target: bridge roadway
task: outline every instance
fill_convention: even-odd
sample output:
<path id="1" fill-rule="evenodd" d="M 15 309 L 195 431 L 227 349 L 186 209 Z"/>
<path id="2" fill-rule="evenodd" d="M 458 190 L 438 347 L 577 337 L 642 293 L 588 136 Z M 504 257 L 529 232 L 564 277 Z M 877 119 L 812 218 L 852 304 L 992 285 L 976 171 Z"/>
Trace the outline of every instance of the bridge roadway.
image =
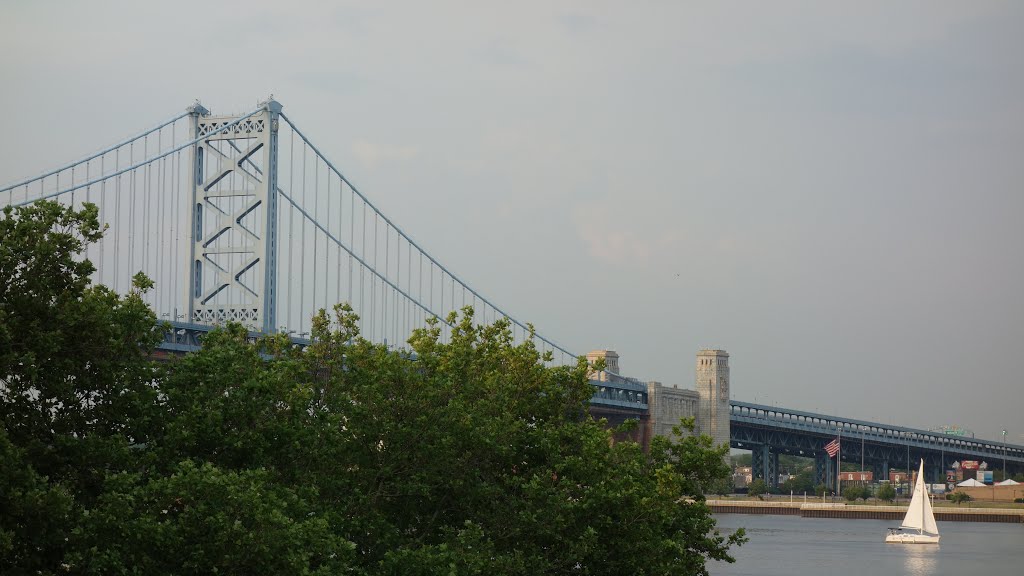
<path id="1" fill-rule="evenodd" d="M 1002 470 L 1004 465 L 1009 475 L 1024 472 L 1024 446 L 949 435 L 923 430 L 732 400 L 730 404 L 730 447 L 751 450 L 753 457 L 753 477 L 765 479 L 770 485 L 777 485 L 779 453 L 816 458 L 816 483 L 824 483 L 828 479 L 830 459 L 824 449 L 825 445 L 841 435 L 841 457 L 843 461 L 860 464 L 862 457 L 866 467 L 873 469 L 875 479 L 887 479 L 890 469 L 914 468 L 921 457 L 925 460 L 926 478 L 931 483 L 945 483 L 945 473 L 954 462 L 967 460 L 986 461 L 990 470 Z"/>
<path id="2" fill-rule="evenodd" d="M 648 415 L 648 392 L 645 384 L 629 379 L 617 379 L 613 381 L 591 381 L 595 388 L 595 393 L 591 400 L 591 413 L 598 417 L 607 418 L 610 425 L 616 426 L 629 419 L 639 419 L 641 424 L 638 434 L 630 435 L 642 443 L 646 440 L 642 434 Z M 164 331 L 164 338 L 158 347 L 157 354 L 158 358 L 198 351 L 201 347 L 201 338 L 215 327 L 207 325 L 179 322 L 167 322 L 171 329 Z M 307 346 L 310 340 L 292 335 L 291 340 L 298 346 Z M 250 338 L 255 341 L 262 333 L 251 331 Z"/>
<path id="3" fill-rule="evenodd" d="M 779 453 L 814 457 L 816 462 L 816 484 L 828 481 L 829 460 L 823 447 L 842 432 L 842 460 L 860 463 L 862 445 L 865 464 L 874 469 L 876 478 L 886 479 L 890 468 L 903 469 L 924 457 L 929 481 L 944 482 L 942 471 L 958 460 L 987 461 L 991 469 L 1001 469 L 1005 452 L 1006 468 L 1011 474 L 1024 471 L 1024 446 L 1009 445 L 983 440 L 945 435 L 928 431 L 738 401 L 730 401 L 730 445 L 752 451 L 755 477 L 765 478 L 771 484 L 777 484 Z M 646 385 L 635 380 L 624 379 L 613 381 L 592 381 L 595 388 L 590 411 L 595 417 L 606 418 L 612 427 L 631 419 L 639 419 L 641 425 L 628 437 L 646 444 L 649 440 L 646 430 L 649 418 L 648 394 Z M 198 350 L 201 346 L 201 338 L 212 326 L 171 321 L 157 354 L 180 354 Z M 292 340 L 299 346 L 307 345 L 309 340 L 293 336 Z M 253 340 L 261 335 L 257 332 L 251 332 Z"/>

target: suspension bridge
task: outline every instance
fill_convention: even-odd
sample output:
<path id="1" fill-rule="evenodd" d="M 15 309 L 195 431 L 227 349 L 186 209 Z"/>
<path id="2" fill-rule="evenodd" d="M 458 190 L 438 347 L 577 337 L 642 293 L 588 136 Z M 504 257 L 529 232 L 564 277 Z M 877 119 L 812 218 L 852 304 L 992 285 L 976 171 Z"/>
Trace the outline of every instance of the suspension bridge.
<path id="1" fill-rule="evenodd" d="M 244 113 L 217 116 L 198 103 L 152 128 L 76 161 L 0 189 L 0 205 L 20 206 L 47 199 L 78 207 L 93 202 L 109 229 L 85 254 L 96 266 L 93 281 L 123 293 L 130 289 L 133 275 L 141 270 L 157 287 L 143 296 L 160 318 L 171 326 L 160 348 L 172 353 L 198 349 L 203 334 L 229 320 L 246 325 L 255 333 L 287 333 L 299 344 L 308 341 L 314 312 L 347 301 L 359 316 L 361 334 L 371 341 L 398 348 L 413 330 L 435 320 L 445 340 L 452 334 L 446 315 L 470 305 L 477 325 L 507 318 L 516 344 L 532 338 L 542 353 L 552 353 L 552 363 L 573 364 L 579 356 L 505 311 L 442 264 L 385 215 L 309 140 L 276 100 L 271 99 Z M 953 445 L 924 431 L 736 402 L 731 402 L 731 445 L 755 451 L 762 477 L 773 478 L 779 452 L 816 455 L 821 476 L 823 446 L 843 428 L 866 439 L 867 460 L 885 468 L 903 453 L 923 455 L 940 472 L 946 456 L 1002 458 L 1012 470 L 1024 469 L 1024 447 L 982 441 Z M 648 386 L 636 380 L 609 373 L 595 375 L 592 411 L 614 423 L 648 414 Z"/>
<path id="2" fill-rule="evenodd" d="M 310 336 L 312 316 L 320 309 L 330 310 L 337 303 L 348 302 L 359 317 L 361 335 L 374 342 L 400 348 L 413 330 L 435 320 L 445 341 L 452 335 L 447 314 L 471 306 L 477 325 L 507 318 L 516 344 L 532 338 L 542 354 L 551 353 L 553 364 L 573 364 L 579 356 L 503 310 L 446 267 L 377 208 L 308 138 L 276 100 L 270 99 L 241 114 L 214 115 L 199 102 L 151 128 L 82 159 L 0 188 L 0 205 L 20 206 L 47 199 L 78 207 L 90 202 L 98 206 L 101 221 L 110 226 L 101 241 L 89 246 L 85 255 L 97 266 L 93 281 L 125 294 L 131 287 L 132 276 L 140 270 L 155 282 L 155 289 L 144 296 L 160 320 L 171 325 L 160 348 L 169 353 L 198 349 L 204 333 L 225 322 L 239 322 L 256 333 L 287 333 L 300 345 Z M 647 410 L 647 387 L 627 378 L 606 378 L 596 392 L 592 403 L 624 416 Z"/>

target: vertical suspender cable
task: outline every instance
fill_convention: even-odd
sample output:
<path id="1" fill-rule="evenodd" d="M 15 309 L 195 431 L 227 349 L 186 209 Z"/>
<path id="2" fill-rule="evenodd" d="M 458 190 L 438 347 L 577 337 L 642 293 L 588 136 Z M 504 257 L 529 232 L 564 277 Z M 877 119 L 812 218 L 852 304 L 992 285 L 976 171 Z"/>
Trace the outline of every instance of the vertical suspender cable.
<path id="1" fill-rule="evenodd" d="M 172 222 L 171 227 L 172 238 L 171 257 L 171 279 L 172 288 L 171 292 L 172 300 L 168 310 L 172 315 L 172 321 L 178 321 L 176 304 L 179 297 L 179 278 L 183 272 L 180 267 L 179 235 L 180 231 L 180 191 L 179 186 L 181 185 L 180 172 L 181 167 L 180 156 L 182 152 L 178 151 L 172 161 L 172 192 L 174 196 L 171 201 Z M 176 145 L 176 123 L 171 125 L 172 129 L 172 146 Z"/>
<path id="2" fill-rule="evenodd" d="M 294 283 L 293 267 L 294 245 L 294 225 L 295 209 L 289 206 L 289 220 L 288 233 L 289 237 L 287 257 L 288 263 L 288 302 L 287 306 L 288 312 L 286 316 L 286 325 L 293 324 L 291 315 L 292 305 L 294 301 L 293 287 Z M 289 147 L 289 193 L 294 195 L 294 131 L 291 132 Z"/>
<path id="3" fill-rule="evenodd" d="M 104 251 L 104 242 L 99 242 L 99 255 L 97 267 L 97 279 L 102 282 L 103 261 Z M 104 204 L 105 196 L 105 185 L 106 181 L 101 182 L 100 195 L 100 199 L 98 203 L 100 210 L 101 215 L 105 208 Z M 105 156 L 101 156 L 101 175 L 105 175 Z"/>
<path id="4" fill-rule="evenodd" d="M 318 234 L 315 228 L 313 230 L 313 254 L 312 263 L 313 271 L 312 294 L 312 309 L 305 315 L 310 318 L 317 309 L 317 305 L 316 294 L 318 281 L 317 279 L 319 266 L 318 253 Z M 314 198 L 313 207 L 313 213 L 318 220 L 320 216 L 318 208 L 319 202 L 319 161 L 314 157 L 314 187 L 313 194 Z"/>
<path id="5" fill-rule="evenodd" d="M 130 275 L 134 272 L 135 236 L 135 222 L 136 218 L 135 211 L 136 170 L 132 170 L 130 183 L 129 184 L 130 193 L 129 198 L 129 217 L 128 222 L 129 226 L 128 235 L 128 270 Z M 134 140 L 129 147 L 130 164 L 135 164 L 134 149 Z M 72 184 L 74 184 L 73 177 Z"/>
<path id="6" fill-rule="evenodd" d="M 114 184 L 115 191 L 114 212 L 114 227 L 113 234 L 115 235 L 114 242 L 114 277 L 110 285 L 115 291 L 119 291 L 119 285 L 120 277 L 119 272 L 120 252 L 119 247 L 121 243 L 116 236 L 120 231 L 117 225 L 120 215 L 120 192 L 121 178 L 119 175 Z M 120 169 L 120 149 L 115 149 L 115 171 Z"/>
<path id="7" fill-rule="evenodd" d="M 307 316 L 304 305 L 305 287 L 304 289 L 306 271 L 305 266 L 305 250 L 301 250 L 299 275 L 300 277 L 299 290 L 300 294 L 299 319 L 299 332 L 304 334 L 304 323 L 306 322 Z M 307 204 L 306 199 L 307 192 L 306 187 L 306 156 L 308 147 L 304 143 L 302 158 L 302 176 L 303 204 Z M 305 227 L 305 218 L 302 222 L 301 240 L 300 244 L 304 245 L 306 240 Z"/>
<path id="8" fill-rule="evenodd" d="M 354 272 L 353 265 L 354 261 L 351 253 L 349 254 L 348 293 L 348 301 L 350 305 L 354 307 L 354 299 L 353 282 Z M 354 251 L 354 226 L 355 222 L 354 217 L 354 202 L 355 194 L 350 190 L 350 241 L 349 245 Z"/>

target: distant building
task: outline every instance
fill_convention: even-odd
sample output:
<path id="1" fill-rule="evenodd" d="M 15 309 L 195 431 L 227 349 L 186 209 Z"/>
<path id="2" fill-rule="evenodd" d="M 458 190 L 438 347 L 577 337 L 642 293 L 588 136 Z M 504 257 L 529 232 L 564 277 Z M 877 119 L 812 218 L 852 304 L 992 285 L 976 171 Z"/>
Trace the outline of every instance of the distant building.
<path id="1" fill-rule="evenodd" d="M 858 484 L 862 485 L 865 484 L 873 483 L 873 471 L 858 471 L 856 472 L 842 472 L 839 474 L 841 483 Z"/>
<path id="2" fill-rule="evenodd" d="M 748 466 L 746 467 L 736 467 L 733 476 L 733 483 L 736 488 L 746 488 L 752 481 L 752 468 Z"/>
<path id="3" fill-rule="evenodd" d="M 889 470 L 889 482 L 895 484 L 900 484 L 908 482 L 908 475 L 905 471 L 901 471 Z"/>

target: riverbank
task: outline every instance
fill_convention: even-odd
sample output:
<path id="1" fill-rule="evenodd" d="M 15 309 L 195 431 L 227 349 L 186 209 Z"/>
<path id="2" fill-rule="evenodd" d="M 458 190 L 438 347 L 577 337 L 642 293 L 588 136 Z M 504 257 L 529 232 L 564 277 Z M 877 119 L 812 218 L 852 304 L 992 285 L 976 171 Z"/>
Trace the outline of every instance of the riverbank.
<path id="1" fill-rule="evenodd" d="M 815 518 L 902 520 L 906 512 L 906 506 L 851 505 L 844 503 L 821 503 L 753 501 L 707 500 L 707 504 L 715 513 L 788 515 Z M 937 521 L 1024 523 L 1024 509 L 994 508 L 936 508 L 932 509 Z"/>

